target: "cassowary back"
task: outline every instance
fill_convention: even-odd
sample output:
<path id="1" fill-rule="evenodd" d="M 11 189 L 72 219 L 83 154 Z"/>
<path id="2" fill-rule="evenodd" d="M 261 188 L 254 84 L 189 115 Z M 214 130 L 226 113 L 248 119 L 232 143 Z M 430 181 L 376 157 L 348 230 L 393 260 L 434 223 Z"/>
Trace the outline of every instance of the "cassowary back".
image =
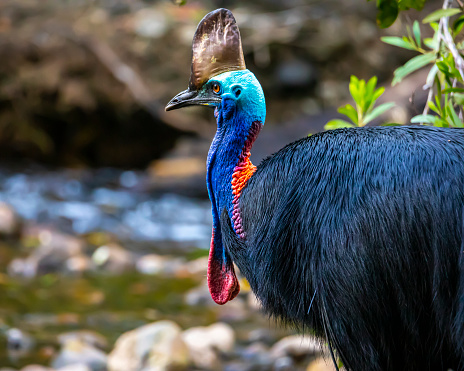
<path id="1" fill-rule="evenodd" d="M 244 189 L 240 201 L 243 228 L 246 232 L 246 240 L 242 241 L 235 235 L 225 212 L 221 218 L 223 240 L 234 261 L 248 280 L 267 312 L 283 320 L 313 328 L 318 335 L 326 336 L 347 367 L 354 370 L 439 370 L 448 368 L 463 369 L 464 312 L 462 307 L 464 295 L 462 240 L 464 193 L 464 130 L 426 127 L 378 127 L 374 128 L 344 129 L 317 134 L 290 144 L 260 164 Z"/>

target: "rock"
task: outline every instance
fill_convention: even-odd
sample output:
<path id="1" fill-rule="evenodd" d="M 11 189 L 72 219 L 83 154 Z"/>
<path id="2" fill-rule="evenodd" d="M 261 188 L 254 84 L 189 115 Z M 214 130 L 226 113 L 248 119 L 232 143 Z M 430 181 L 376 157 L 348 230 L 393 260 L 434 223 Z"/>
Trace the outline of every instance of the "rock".
<path id="1" fill-rule="evenodd" d="M 295 370 L 295 365 L 293 360 L 291 357 L 285 356 L 286 357 L 281 357 L 276 359 L 274 363 L 273 371 L 291 371 Z"/>
<path id="2" fill-rule="evenodd" d="M 28 365 L 21 369 L 20 371 L 56 371 L 52 369 L 41 365 Z"/>
<path id="3" fill-rule="evenodd" d="M 191 261 L 186 264 L 186 269 L 190 274 L 191 275 L 201 277 L 207 276 L 206 275 L 208 263 L 209 258 L 206 256 L 204 256 Z"/>
<path id="4" fill-rule="evenodd" d="M 90 330 L 78 330 L 76 331 L 68 332 L 58 335 L 58 342 L 64 347 L 69 341 L 76 340 L 80 341 L 86 344 L 103 350 L 108 347 L 108 342 L 104 336 L 94 331 Z"/>
<path id="5" fill-rule="evenodd" d="M 132 254 L 119 245 L 114 243 L 103 245 L 96 249 L 92 256 L 92 260 L 98 268 L 106 271 L 110 273 L 118 274 L 132 270 L 133 266 L 133 259 Z"/>
<path id="6" fill-rule="evenodd" d="M 76 364 L 82 364 L 87 366 L 92 371 L 105 371 L 107 368 L 107 355 L 102 351 L 87 344 L 80 339 L 72 338 L 66 342 L 52 362 L 52 367 L 57 369 Z"/>
<path id="7" fill-rule="evenodd" d="M 152 370 L 167 371 L 172 369 L 181 370 L 185 369 L 189 363 L 189 354 L 187 346 L 182 339 L 180 327 L 175 323 L 171 321 L 160 321 L 146 325 L 121 335 L 116 342 L 115 347 L 109 356 L 108 363 L 108 367 L 109 371 L 127 371 Z"/>
<path id="8" fill-rule="evenodd" d="M 70 365 L 58 369 L 55 371 L 91 371 L 91 369 L 86 365 L 82 363 L 78 363 Z"/>
<path id="9" fill-rule="evenodd" d="M 247 302 L 248 308 L 249 308 L 253 310 L 258 311 L 262 310 L 262 306 L 260 302 L 254 293 L 250 291 L 247 295 Z"/>
<path id="10" fill-rule="evenodd" d="M 276 359 L 288 356 L 297 359 L 301 359 L 311 355 L 311 356 L 323 353 L 323 349 L 320 344 L 318 340 L 312 337 L 299 335 L 291 335 L 293 336 L 288 336 L 282 339 L 272 346 L 269 354 L 272 358 Z"/>
<path id="11" fill-rule="evenodd" d="M 190 289 L 185 295 L 184 299 L 186 304 L 190 306 L 206 306 L 206 305 L 215 307 L 217 306 L 211 297 L 206 281 L 205 281 L 197 287 Z"/>
<path id="12" fill-rule="evenodd" d="M 233 329 L 228 325 L 224 323 L 216 323 L 207 327 L 193 327 L 183 332 L 182 338 L 188 347 L 190 352 L 190 355 L 196 367 L 211 370 L 217 370 L 222 369 L 219 355 L 222 353 L 229 353 L 233 350 L 235 343 L 235 334 Z"/>
<path id="13" fill-rule="evenodd" d="M 39 275 L 64 271 L 68 259 L 78 256 L 82 256 L 84 251 L 84 241 L 69 235 L 45 229 L 39 232 L 38 238 L 41 244 L 25 259 L 16 258 L 11 261 L 8 267 L 8 273 L 13 276 L 32 277 Z"/>
<path id="14" fill-rule="evenodd" d="M 0 235 L 7 236 L 18 235 L 21 228 L 21 222 L 18 216 L 13 207 L 3 202 L 0 202 Z"/>
<path id="15" fill-rule="evenodd" d="M 276 340 L 275 333 L 266 328 L 259 328 L 249 332 L 248 336 L 248 340 L 250 343 L 261 342 L 267 345 L 275 344 Z"/>
<path id="16" fill-rule="evenodd" d="M 310 363 L 306 369 L 306 371 L 335 371 L 335 368 L 331 359 L 329 358 L 325 359 L 321 357 Z"/>
<path id="17" fill-rule="evenodd" d="M 141 257 L 136 264 L 136 268 L 140 273 L 152 275 L 156 275 L 158 274 L 172 276 L 176 276 L 176 274 L 181 268 L 184 263 L 183 259 L 180 259 L 167 256 L 163 256 L 154 254 L 150 254 Z"/>
<path id="18" fill-rule="evenodd" d="M 15 359 L 23 357 L 30 352 L 34 345 L 34 341 L 32 337 L 28 334 L 20 329 L 15 328 L 11 328 L 6 331 L 8 354 L 9 356 Z"/>
<path id="19" fill-rule="evenodd" d="M 242 297 L 240 296 L 228 303 L 228 305 L 218 307 L 218 319 L 222 321 L 230 323 L 231 322 L 240 322 L 244 321 L 248 319 L 250 315 L 250 311 L 246 307 L 245 303 Z"/>
<path id="20" fill-rule="evenodd" d="M 96 267 L 94 263 L 88 256 L 81 254 L 81 255 L 70 257 L 66 262 L 64 268 L 64 273 L 75 275 L 79 276 L 86 272 L 95 271 Z"/>

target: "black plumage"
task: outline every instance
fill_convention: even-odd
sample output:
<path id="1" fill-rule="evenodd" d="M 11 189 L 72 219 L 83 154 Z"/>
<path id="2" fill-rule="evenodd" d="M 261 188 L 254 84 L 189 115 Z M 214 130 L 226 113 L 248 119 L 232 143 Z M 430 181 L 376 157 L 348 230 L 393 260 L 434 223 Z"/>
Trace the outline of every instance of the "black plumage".
<path id="1" fill-rule="evenodd" d="M 328 341 L 336 350 L 348 370 L 462 370 L 464 366 L 464 262 L 463 227 L 464 185 L 464 130 L 427 127 L 378 127 L 374 128 L 344 129 L 317 134 L 290 144 L 261 163 L 243 191 L 240 202 L 243 225 L 248 234 L 245 241 L 236 236 L 225 211 L 221 217 L 223 243 L 269 314 L 299 325 L 306 325 Z"/>

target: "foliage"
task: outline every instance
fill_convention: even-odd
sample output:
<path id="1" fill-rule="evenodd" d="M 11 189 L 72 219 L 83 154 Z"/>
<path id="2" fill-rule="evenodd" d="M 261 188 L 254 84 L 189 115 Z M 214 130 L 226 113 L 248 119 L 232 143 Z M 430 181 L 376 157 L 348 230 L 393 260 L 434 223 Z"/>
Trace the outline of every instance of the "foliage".
<path id="1" fill-rule="evenodd" d="M 464 28 L 464 16 L 461 9 L 448 7 L 453 0 L 444 0 L 443 8 L 435 11 L 423 18 L 422 23 L 431 27 L 434 36 L 423 38 L 421 30 L 421 24 L 417 20 L 413 22 L 412 27 L 407 27 L 407 36 L 399 37 L 381 37 L 382 42 L 419 53 L 395 70 L 392 85 L 398 84 L 406 77 L 412 73 L 426 66 L 431 65 L 424 87 L 428 92 L 427 101 L 423 113 L 412 118 L 410 122 L 445 127 L 464 127 L 463 118 L 464 94 L 464 61 L 462 54 L 464 47 L 464 41 L 456 42 L 458 36 Z M 383 88 L 375 89 L 376 78 L 371 78 L 367 84 L 352 75 L 350 85 L 350 92 L 356 103 L 356 109 L 348 104 L 337 111 L 347 116 L 351 121 L 339 120 L 331 120 L 325 125 L 325 130 L 343 127 L 363 126 L 392 107 L 393 103 L 385 103 L 373 109 L 375 102 L 383 92 Z M 378 20 L 380 27 L 387 27 L 393 23 L 397 16 L 399 11 L 410 8 L 419 9 L 423 7 L 425 0 L 378 0 L 376 5 L 379 9 Z M 454 17 L 454 22 L 450 24 L 450 17 Z"/>
<path id="2" fill-rule="evenodd" d="M 377 4 L 378 11 L 377 16 L 377 24 L 382 28 L 386 28 L 390 26 L 394 23 L 398 16 L 399 12 L 403 10 L 407 10 L 411 8 L 418 10 L 422 10 L 426 0 L 376 0 Z"/>
<path id="3" fill-rule="evenodd" d="M 408 28 L 408 36 L 398 37 L 383 37 L 382 41 L 395 46 L 415 51 L 419 53 L 394 71 L 392 86 L 402 81 L 405 77 L 428 64 L 432 64 L 424 88 L 429 90 L 427 103 L 423 113 L 412 118 L 411 123 L 419 123 L 445 127 L 464 127 L 462 119 L 463 115 L 464 91 L 463 71 L 464 62 L 460 54 L 464 47 L 463 43 L 455 44 L 456 36 L 461 32 L 464 25 L 464 16 L 459 8 L 444 8 L 427 15 L 421 23 L 427 24 L 431 27 L 434 33 L 432 38 L 422 38 L 420 25 L 418 21 L 414 22 L 412 28 Z M 449 17 L 461 14 L 450 27 L 449 23 Z M 434 115 L 428 113 L 429 109 L 435 113 Z"/>
<path id="4" fill-rule="evenodd" d="M 366 83 L 364 79 L 359 79 L 355 76 L 351 76 L 349 87 L 349 91 L 355 102 L 355 108 L 350 103 L 338 108 L 338 112 L 348 117 L 351 122 L 340 119 L 335 119 L 328 122 L 325 126 L 325 130 L 335 129 L 345 127 L 364 126 L 394 106 L 394 103 L 384 103 L 374 108 L 374 106 L 378 98 L 384 93 L 385 89 L 384 87 L 376 88 L 377 81 L 377 77 L 373 77 Z"/>

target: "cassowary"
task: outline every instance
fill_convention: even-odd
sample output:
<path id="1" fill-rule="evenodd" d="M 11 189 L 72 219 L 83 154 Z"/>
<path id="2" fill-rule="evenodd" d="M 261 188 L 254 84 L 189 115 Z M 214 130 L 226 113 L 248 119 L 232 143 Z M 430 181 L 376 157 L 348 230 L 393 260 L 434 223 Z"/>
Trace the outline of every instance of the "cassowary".
<path id="1" fill-rule="evenodd" d="M 249 161 L 250 149 L 264 123 L 266 110 L 263 90 L 255 77 L 245 66 L 238 27 L 231 12 L 224 8 L 208 13 L 200 23 L 194 36 L 191 75 L 188 89 L 174 97 L 165 108 L 171 110 L 190 105 L 213 106 L 218 127 L 207 158 L 207 187 L 212 204 L 213 228 L 208 270 L 208 284 L 213 299 L 220 305 L 232 299 L 240 292 L 233 262 L 247 279 L 266 312 L 290 323 L 310 328 L 333 347 L 347 370 L 464 370 L 464 253 L 463 232 L 464 180 L 464 130 L 418 126 L 341 129 L 317 134 L 289 144 L 256 167 Z"/>

